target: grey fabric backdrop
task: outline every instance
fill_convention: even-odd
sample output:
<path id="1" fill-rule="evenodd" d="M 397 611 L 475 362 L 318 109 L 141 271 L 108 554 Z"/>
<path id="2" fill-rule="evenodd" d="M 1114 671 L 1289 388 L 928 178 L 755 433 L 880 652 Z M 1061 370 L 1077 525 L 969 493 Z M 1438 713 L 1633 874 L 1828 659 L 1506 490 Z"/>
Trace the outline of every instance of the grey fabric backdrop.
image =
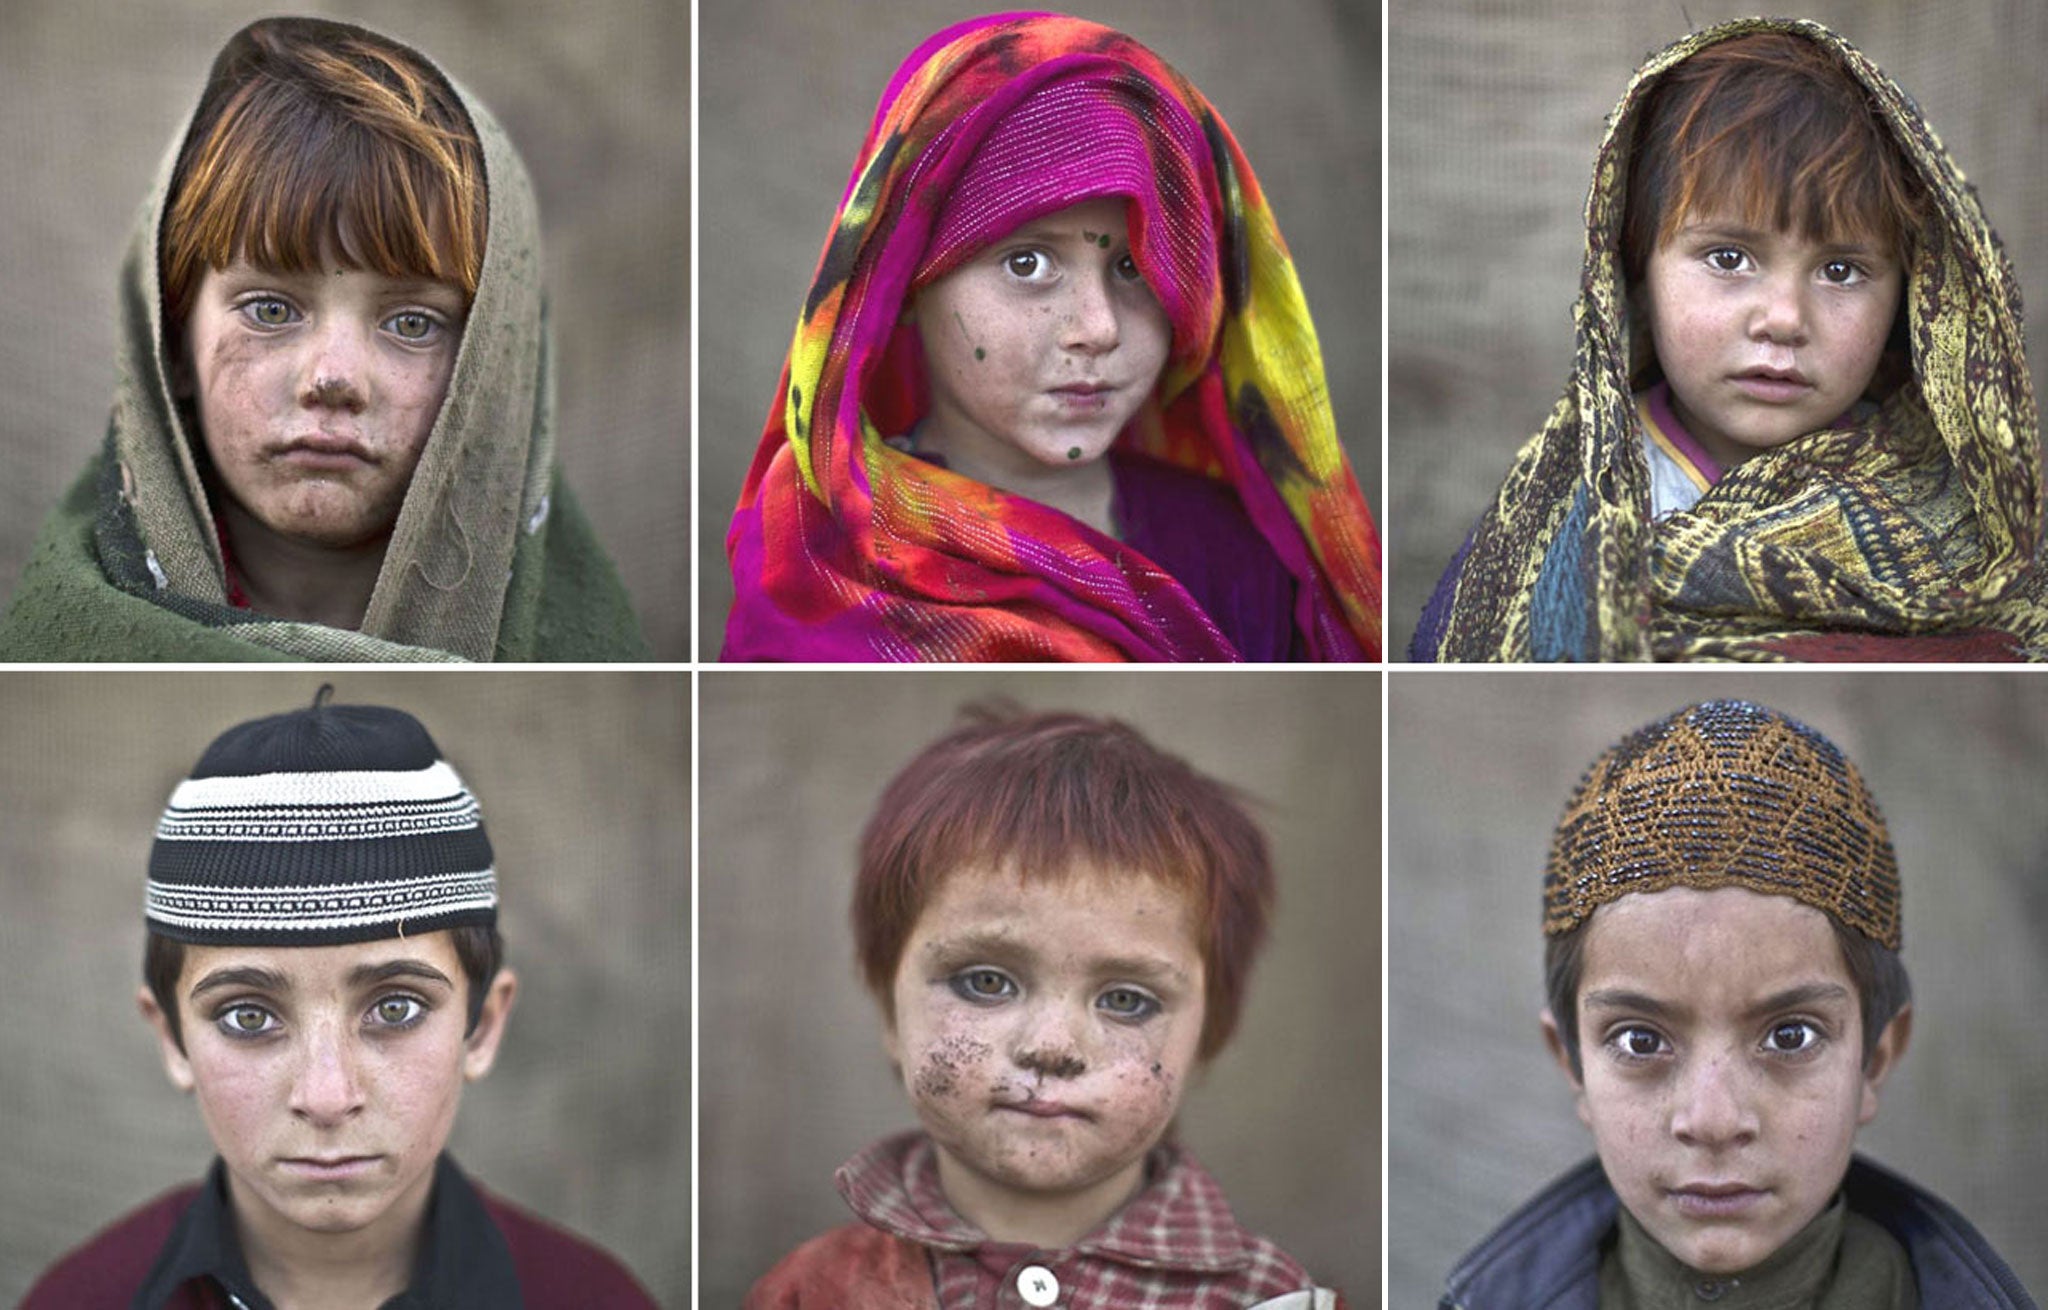
<path id="1" fill-rule="evenodd" d="M 949 728 L 960 704 L 1001 693 L 1032 707 L 1074 709 L 1123 718 L 1195 765 L 1254 794 L 1276 858 L 1280 908 L 1237 1035 L 1185 1101 L 1181 1136 L 1219 1177 L 1240 1220 L 1279 1242 L 1361 1308 L 1379 1305 L 1379 676 L 1353 673 L 992 673 L 975 670 L 813 673 L 705 672 L 700 689 L 703 758 L 719 762 L 703 776 L 700 865 L 702 1072 L 700 1083 L 702 1304 L 734 1306 L 752 1281 L 801 1241 L 852 1218 L 832 1186 L 833 1170 L 872 1139 L 916 1124 L 881 1051 L 879 1018 L 854 969 L 847 914 L 857 837 L 883 785 L 913 754 Z"/>
<path id="2" fill-rule="evenodd" d="M 2048 990 L 2048 817 L 2039 800 L 2048 781 L 2048 682 L 2033 676 L 1945 673 L 1464 673 L 1394 673 L 1389 691 L 1389 1304 L 1432 1305 L 1452 1262 L 1543 1183 L 1592 1151 L 1564 1079 L 1543 1048 L 1536 1017 L 1542 1005 L 1540 885 L 1549 838 L 1570 790 L 1595 756 L 1628 731 L 1693 701 L 1724 695 L 1762 701 L 1804 720 L 1834 740 L 1859 766 L 1886 817 L 1903 873 L 1905 961 L 1915 988 L 1916 1021 L 1911 1046 L 1857 1145 L 1957 1205 L 1989 1238 L 2038 1297 L 2048 1286 L 2048 1247 L 2040 1241 L 2048 1194 L 2048 1040 L 2042 1036 L 2041 1003 Z"/>
<path id="3" fill-rule="evenodd" d="M 1803 5 L 1769 6 L 1742 0 L 1556 0 L 1510 5 L 1488 0 L 1396 6 L 1389 21 L 1388 388 L 1388 651 L 1402 659 L 1429 590 L 1497 488 L 1521 442 L 1540 427 L 1567 380 L 1572 348 L 1571 312 L 1583 250 L 1582 208 L 1604 119 L 1642 58 L 1695 27 L 1764 10 L 1802 12 L 1835 28 L 1870 55 L 1916 99 L 1981 196 L 2019 271 L 2030 308 L 2029 354 L 2038 375 L 2048 351 L 2048 195 L 2042 142 L 2048 139 L 2048 88 L 2038 64 L 2048 45 L 2048 7 L 2031 0 L 1973 0 L 1966 4 L 1923 5 L 1906 0 L 1811 0 Z"/>
<path id="4" fill-rule="evenodd" d="M 880 93 L 897 64 L 926 37 L 951 22 L 1005 7 L 994 0 L 867 0 L 857 5 L 794 0 L 702 0 L 700 252 L 703 258 L 699 525 L 701 654 L 715 660 L 733 592 L 722 543 L 834 211 Z M 1359 0 L 1296 0 L 1255 6 L 1231 0 L 1102 0 L 1060 8 L 1124 30 L 1155 49 L 1203 90 L 1230 124 L 1266 192 L 1296 263 L 1321 340 L 1337 427 L 1374 514 L 1380 511 L 1380 118 L 1379 7 Z"/>
<path id="5" fill-rule="evenodd" d="M 13 1305 L 44 1266 L 132 1207 L 199 1174 L 213 1152 L 197 1109 L 165 1080 L 155 1040 L 134 1007 L 144 935 L 140 911 L 146 861 L 161 805 L 210 740 L 234 722 L 305 705 L 325 676 L 340 700 L 393 704 L 418 715 L 479 798 L 496 853 L 509 962 L 521 976 L 521 993 L 494 1072 L 468 1090 L 451 1146 L 468 1171 L 496 1192 L 616 1252 L 665 1305 L 687 1305 L 690 1273 L 688 677 L 676 674 L 477 672 L 453 673 L 8 673 L 0 678 L 0 1107 L 0 1303 Z"/>
<path id="6" fill-rule="evenodd" d="M 9 292 L 0 305 L 0 453 L 9 475 L 0 486 L 0 592 L 11 592 L 42 519 L 104 437 L 113 392 L 115 287 L 125 240 L 176 125 L 195 103 L 214 53 L 237 27 L 280 8 L 355 21 L 417 46 L 491 106 L 522 153 L 538 188 L 557 363 L 559 461 L 627 584 L 657 659 L 688 658 L 689 7 L 664 0 L 598 0 L 571 10 L 540 0 L 453 0 L 428 6 L 405 0 L 193 0 L 149 5 L 105 0 L 10 0 L 0 13 L 0 262 Z"/>

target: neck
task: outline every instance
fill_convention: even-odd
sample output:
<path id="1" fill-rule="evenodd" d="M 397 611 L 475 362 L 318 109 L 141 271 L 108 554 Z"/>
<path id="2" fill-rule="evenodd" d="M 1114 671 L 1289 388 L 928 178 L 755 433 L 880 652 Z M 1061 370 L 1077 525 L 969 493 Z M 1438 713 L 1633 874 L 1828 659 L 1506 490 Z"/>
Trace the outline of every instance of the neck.
<path id="1" fill-rule="evenodd" d="M 1104 1223 L 1140 1190 L 1145 1175 L 1142 1157 L 1101 1181 L 1070 1191 L 1052 1193 L 1026 1192 L 981 1176 L 957 1161 L 944 1146 L 936 1148 L 941 1189 L 955 1211 L 996 1241 L 1025 1243 L 1049 1250 L 1064 1250 Z"/>
<path id="2" fill-rule="evenodd" d="M 253 609 L 277 617 L 351 630 L 359 629 L 379 575 L 389 540 L 388 533 L 361 545 L 334 547 L 305 542 L 274 531 L 225 495 L 220 499 L 223 522 L 237 572 Z"/>
<path id="3" fill-rule="evenodd" d="M 1049 466 L 1007 443 L 990 437 L 970 424 L 949 424 L 936 413 L 914 431 L 914 446 L 942 456 L 949 469 L 982 483 L 1057 509 L 1109 537 L 1117 537 L 1111 510 L 1115 482 L 1105 456 L 1060 467 Z"/>
<path id="4" fill-rule="evenodd" d="M 279 1310 L 353 1310 L 381 1305 L 407 1289 L 423 1238 L 427 1205 L 435 1172 L 432 1168 L 365 1227 L 345 1232 L 312 1231 L 269 1208 L 265 1202 L 248 1194 L 229 1173 L 229 1192 L 236 1229 L 253 1282 Z"/>

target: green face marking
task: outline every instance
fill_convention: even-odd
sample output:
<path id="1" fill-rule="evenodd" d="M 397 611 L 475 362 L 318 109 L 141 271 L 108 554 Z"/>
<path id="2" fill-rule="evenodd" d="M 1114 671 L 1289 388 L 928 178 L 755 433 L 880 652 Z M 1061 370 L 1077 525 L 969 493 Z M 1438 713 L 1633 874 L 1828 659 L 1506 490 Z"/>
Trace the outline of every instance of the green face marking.
<path id="1" fill-rule="evenodd" d="M 1075 461 L 1081 458 L 1083 453 L 1082 448 L 1078 446 L 1068 448 L 1067 457 L 1070 461 Z"/>
<path id="2" fill-rule="evenodd" d="M 1106 249 L 1110 247 L 1111 243 L 1111 237 L 1107 234 L 1101 234 L 1098 239 L 1099 246 Z"/>
<path id="3" fill-rule="evenodd" d="M 985 359 L 985 350 L 977 346 L 974 351 L 974 357 L 978 362 Z"/>

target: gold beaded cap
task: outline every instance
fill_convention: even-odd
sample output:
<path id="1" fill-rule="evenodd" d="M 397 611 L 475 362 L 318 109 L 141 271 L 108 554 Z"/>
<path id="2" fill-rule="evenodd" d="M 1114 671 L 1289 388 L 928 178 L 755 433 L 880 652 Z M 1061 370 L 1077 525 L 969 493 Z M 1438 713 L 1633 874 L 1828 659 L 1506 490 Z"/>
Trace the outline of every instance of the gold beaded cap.
<path id="1" fill-rule="evenodd" d="M 1629 894 L 1682 886 L 1703 889 L 1731 886 L 1796 898 L 1895 951 L 1901 944 L 1901 892 L 1896 859 L 1883 818 L 1858 771 L 1827 737 L 1777 711 L 1743 701 L 1713 701 L 1689 707 L 1631 733 L 1594 762 L 1568 802 L 1552 840 L 1544 886 L 1544 933 L 1549 937 L 1576 929 L 1601 905 Z"/>

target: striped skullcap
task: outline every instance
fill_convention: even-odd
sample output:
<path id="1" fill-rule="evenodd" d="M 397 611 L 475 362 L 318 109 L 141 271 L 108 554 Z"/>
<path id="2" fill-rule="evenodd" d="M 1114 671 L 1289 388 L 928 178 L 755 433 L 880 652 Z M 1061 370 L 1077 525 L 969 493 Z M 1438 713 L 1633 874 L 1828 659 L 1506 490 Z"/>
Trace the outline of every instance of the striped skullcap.
<path id="1" fill-rule="evenodd" d="M 418 720 L 399 710 L 376 706 L 327 704 L 332 687 L 323 687 L 310 708 L 239 724 L 218 737 L 172 794 L 160 821 L 149 863 L 145 916 L 149 930 L 187 943 L 313 946 L 374 940 L 496 922 L 497 893 L 492 851 L 476 801 Z"/>
<path id="2" fill-rule="evenodd" d="M 1549 937 L 1576 929 L 1601 905 L 1626 895 L 1682 886 L 1703 889 L 1731 886 L 1796 898 L 1894 951 L 1901 945 L 1901 890 L 1895 855 L 1877 805 L 1854 765 L 1823 735 L 1775 710 L 1742 701 L 1714 701 L 1686 708 L 1634 732 L 1595 761 L 1569 801 L 1552 840 L 1544 886 L 1544 932 Z"/>

